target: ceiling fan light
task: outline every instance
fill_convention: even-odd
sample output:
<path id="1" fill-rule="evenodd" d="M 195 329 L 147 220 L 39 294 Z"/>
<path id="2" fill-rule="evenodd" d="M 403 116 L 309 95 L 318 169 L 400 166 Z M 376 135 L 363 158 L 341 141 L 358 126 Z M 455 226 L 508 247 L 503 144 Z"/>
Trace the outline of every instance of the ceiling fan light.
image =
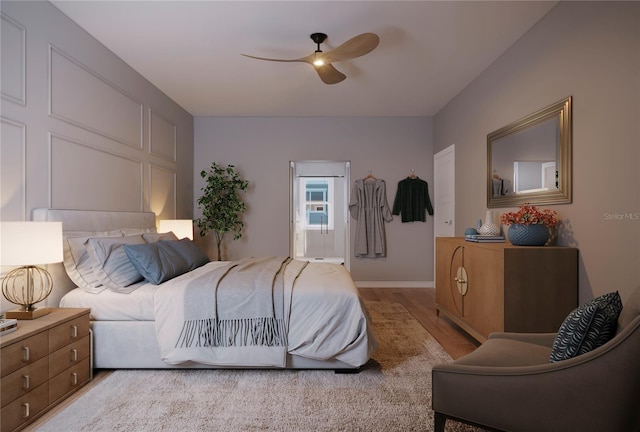
<path id="1" fill-rule="evenodd" d="M 323 54 L 321 50 L 316 50 L 315 53 L 313 64 L 316 66 L 322 66 L 325 64 L 322 58 L 319 54 Z"/>

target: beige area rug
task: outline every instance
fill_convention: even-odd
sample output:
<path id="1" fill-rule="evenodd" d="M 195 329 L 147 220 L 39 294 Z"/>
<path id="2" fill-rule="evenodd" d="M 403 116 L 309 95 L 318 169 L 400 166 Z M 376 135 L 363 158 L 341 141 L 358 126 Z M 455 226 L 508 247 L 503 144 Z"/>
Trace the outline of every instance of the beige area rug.
<path id="1" fill-rule="evenodd" d="M 439 344 L 409 313 L 402 305 L 391 303 L 367 302 L 375 332 L 380 344 L 372 360 L 357 374 L 336 374 L 332 371 L 247 370 L 120 370 L 112 373 L 38 429 L 42 431 L 219 431 L 288 431 L 295 432 L 318 431 L 385 431 L 433 431 L 433 412 L 431 408 L 431 365 L 452 360 Z M 447 431 L 474 431 L 478 429 L 455 423 L 447 422 Z"/>

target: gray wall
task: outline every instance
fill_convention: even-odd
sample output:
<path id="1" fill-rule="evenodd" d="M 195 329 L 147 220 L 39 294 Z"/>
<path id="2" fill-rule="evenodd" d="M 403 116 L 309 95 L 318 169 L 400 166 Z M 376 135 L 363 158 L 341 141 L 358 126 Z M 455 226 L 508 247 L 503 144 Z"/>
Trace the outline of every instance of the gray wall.
<path id="1" fill-rule="evenodd" d="M 386 181 L 389 206 L 393 204 L 398 181 L 408 176 L 411 169 L 429 183 L 432 196 L 433 168 L 432 130 L 430 118 L 198 118 L 194 120 L 195 140 L 195 164 L 194 174 L 195 200 L 200 196 L 203 182 L 198 173 L 214 162 L 235 165 L 243 176 L 252 182 L 246 200 L 249 209 L 244 216 L 245 228 L 243 237 L 239 241 L 226 240 L 227 249 L 224 258 L 231 259 L 254 255 L 289 255 L 289 160 L 328 160 L 351 161 L 351 184 L 355 179 L 365 177 L 371 169 L 373 175 Z M 351 274 L 356 281 L 403 281 L 424 286 L 433 282 L 433 219 L 429 216 L 426 223 L 401 223 L 399 216 L 386 225 L 387 245 L 387 257 L 379 259 L 353 258 L 353 241 L 355 233 L 355 221 L 351 219 Z M 216 256 L 214 239 L 207 239 L 205 246 L 212 257 Z M 195 217 L 201 216 L 195 204 Z"/>
<path id="2" fill-rule="evenodd" d="M 40 207 L 138 211 L 153 211 L 161 218 L 190 218 L 193 210 L 193 117 L 88 34 L 48 2 L 13 2 L 1 1 L 2 30 L 1 87 L 0 216 L 2 220 L 30 220 L 32 209 Z"/>
<path id="3" fill-rule="evenodd" d="M 452 143 L 456 143 L 456 234 L 460 235 L 484 213 L 486 206 L 486 137 L 488 133 L 568 96 L 573 95 L 573 204 L 553 206 L 563 221 L 559 244 L 578 247 L 580 252 L 579 278 L 581 302 L 610 291 L 619 290 L 624 300 L 640 283 L 640 160 L 640 2 L 565 2 L 556 7 L 434 117 L 434 151 L 439 151 Z M 497 209 L 496 214 L 513 209 Z"/>

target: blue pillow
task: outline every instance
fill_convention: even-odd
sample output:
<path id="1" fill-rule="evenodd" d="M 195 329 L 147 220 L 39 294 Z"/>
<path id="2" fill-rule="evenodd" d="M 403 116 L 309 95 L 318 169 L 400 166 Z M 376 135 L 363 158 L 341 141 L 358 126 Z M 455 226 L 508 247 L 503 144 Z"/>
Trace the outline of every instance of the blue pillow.
<path id="1" fill-rule="evenodd" d="M 177 241 L 167 241 L 161 240 L 160 243 L 165 243 L 186 262 L 190 270 L 197 268 L 209 262 L 210 261 L 207 255 L 194 243 L 188 238 L 184 238 Z"/>
<path id="2" fill-rule="evenodd" d="M 588 352 L 606 343 L 615 335 L 618 317 L 622 309 L 622 302 L 618 292 L 616 291 L 598 297 L 579 307 L 570 313 L 562 324 L 554 341 L 550 358 L 550 362 L 554 362 L 568 359 Z"/>
<path id="3" fill-rule="evenodd" d="M 153 284 L 159 284 L 185 273 L 190 270 L 188 263 L 174 249 L 169 246 L 169 242 L 159 242 L 155 243 L 134 245 L 124 245 L 124 249 L 127 256 L 136 269 L 144 279 Z"/>

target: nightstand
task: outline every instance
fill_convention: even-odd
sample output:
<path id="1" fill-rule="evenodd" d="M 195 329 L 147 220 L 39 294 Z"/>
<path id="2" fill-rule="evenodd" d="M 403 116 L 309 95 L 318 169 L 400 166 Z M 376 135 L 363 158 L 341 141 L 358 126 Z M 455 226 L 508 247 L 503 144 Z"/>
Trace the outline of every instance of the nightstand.
<path id="1" fill-rule="evenodd" d="M 18 320 L 18 330 L 0 337 L 0 368 L 1 432 L 20 430 L 87 383 L 91 376 L 91 348 L 89 322 L 90 309 L 76 308 L 51 309 L 51 313 L 33 320 Z"/>

